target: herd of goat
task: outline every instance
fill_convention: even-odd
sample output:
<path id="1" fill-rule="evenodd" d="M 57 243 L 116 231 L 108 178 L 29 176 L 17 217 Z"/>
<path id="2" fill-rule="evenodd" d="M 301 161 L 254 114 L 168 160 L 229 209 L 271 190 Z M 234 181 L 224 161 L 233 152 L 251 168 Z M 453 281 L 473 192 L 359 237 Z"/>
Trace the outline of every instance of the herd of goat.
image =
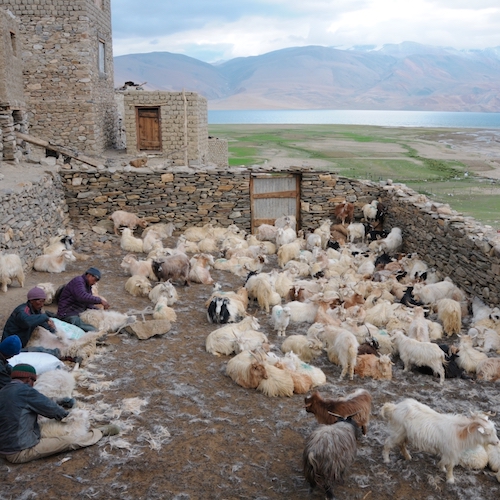
<path id="1" fill-rule="evenodd" d="M 373 399 L 366 389 L 359 389 L 343 398 L 327 399 L 316 390 L 327 382 L 324 372 L 312 363 L 325 352 L 329 361 L 341 368 L 340 377 L 391 380 L 394 363 L 398 357 L 406 371 L 413 369 L 438 377 L 441 386 L 447 378 L 474 378 L 487 384 L 500 380 L 500 311 L 464 294 L 449 278 L 430 268 L 415 254 L 403 255 L 402 229 L 395 227 L 388 231 L 384 228 L 385 207 L 376 200 L 363 207 L 363 220 L 354 222 L 354 205 L 342 202 L 335 207 L 335 223 L 328 219 L 309 232 L 297 231 L 295 217 L 283 215 L 272 225 L 260 225 L 255 234 L 247 234 L 235 225 L 224 228 L 211 225 L 185 228 L 172 248 L 163 245 L 175 233 L 173 224 L 148 224 L 134 214 L 119 210 L 110 217 L 125 253 L 120 266 L 129 276 L 124 289 L 133 296 L 148 298 L 152 304 L 148 311 L 156 319 L 176 320 L 175 304 L 179 298 L 175 287 L 197 283 L 214 286 L 205 304 L 208 323 L 220 325 L 205 337 L 206 352 L 228 357 L 225 372 L 237 385 L 275 397 L 305 394 L 305 409 L 315 415 L 319 425 L 307 439 L 303 455 L 304 476 L 310 485 L 322 488 L 328 498 L 333 498 L 334 483 L 340 481 L 356 456 L 357 434 L 367 434 Z M 500 482 L 500 444 L 490 415 L 478 412 L 470 416 L 439 413 L 409 397 L 397 403 L 385 403 L 379 413 L 387 423 L 388 431 L 382 458 L 388 463 L 390 450 L 398 445 L 405 459 L 411 459 L 406 446 L 438 455 L 448 482 L 454 483 L 453 466 L 490 467 Z M 89 357 L 98 334 L 115 331 L 136 320 L 135 316 L 109 311 L 90 311 L 83 319 L 100 330 L 77 341 L 57 338 L 69 354 Z M 67 262 L 84 257 L 74 252 L 71 235 L 56 236 L 34 264 L 36 271 L 63 272 Z M 10 254 L 11 264 L 7 267 L 0 261 L 0 281 L 4 290 L 15 278 L 23 285 L 22 265 Z M 245 283 L 237 290 L 224 290 L 210 275 L 211 268 L 240 276 Z M 261 330 L 259 320 L 247 311 L 257 308 L 267 315 L 277 337 L 284 338 L 278 350 Z M 34 342 L 51 347 L 57 344 L 40 331 Z M 305 334 L 287 335 L 289 325 L 303 325 Z M 56 292 L 43 282 L 50 300 Z M 133 233 L 139 227 L 143 230 L 140 238 Z M 278 266 L 265 272 L 274 261 Z M 142 260 L 136 254 L 148 254 Z"/>

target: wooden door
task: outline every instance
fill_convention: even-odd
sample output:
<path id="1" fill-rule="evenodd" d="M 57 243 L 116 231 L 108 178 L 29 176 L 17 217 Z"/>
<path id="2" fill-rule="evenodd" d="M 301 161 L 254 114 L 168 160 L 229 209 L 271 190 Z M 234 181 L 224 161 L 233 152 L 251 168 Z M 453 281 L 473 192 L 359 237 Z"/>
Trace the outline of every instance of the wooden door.
<path id="1" fill-rule="evenodd" d="M 251 214 L 251 229 L 253 233 L 258 226 L 262 224 L 273 224 L 276 219 L 285 215 L 292 215 L 296 217 L 297 223 L 297 230 L 300 226 L 300 175 L 278 173 L 280 174 L 256 174 L 251 177 L 250 182 Z"/>
<path id="2" fill-rule="evenodd" d="M 137 136 L 138 140 L 137 146 L 138 150 L 154 150 L 158 151 L 161 150 L 160 117 L 160 107 L 155 107 L 153 108 L 137 108 Z"/>

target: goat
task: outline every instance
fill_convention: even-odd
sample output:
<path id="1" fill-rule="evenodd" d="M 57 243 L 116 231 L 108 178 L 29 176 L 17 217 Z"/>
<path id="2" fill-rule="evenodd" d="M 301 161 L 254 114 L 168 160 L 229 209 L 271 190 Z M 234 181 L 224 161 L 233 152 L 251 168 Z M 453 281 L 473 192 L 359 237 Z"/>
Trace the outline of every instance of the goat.
<path id="1" fill-rule="evenodd" d="M 17 280 L 22 289 L 24 286 L 25 280 L 25 276 L 22 263 L 20 257 L 16 254 L 0 254 L 0 280 L 2 291 L 7 293 L 7 286 L 11 284 L 13 279 Z"/>
<path id="2" fill-rule="evenodd" d="M 414 317 L 408 328 L 408 337 L 417 340 L 421 342 L 430 342 L 429 330 L 429 326 L 425 318 L 424 314 L 424 310 L 422 307 L 418 306 L 413 309 Z"/>
<path id="3" fill-rule="evenodd" d="M 353 415 L 353 419 L 360 427 L 364 435 L 366 435 L 370 418 L 372 403 L 372 397 L 370 393 L 364 389 L 360 388 L 344 397 L 340 397 L 337 399 L 323 399 L 319 392 L 315 391 L 310 395 L 305 398 L 305 408 L 307 412 L 313 413 L 319 424 L 333 424 L 338 421 L 339 417 L 345 418 L 350 415 Z"/>
<path id="4" fill-rule="evenodd" d="M 151 291 L 148 296 L 150 300 L 155 304 L 160 296 L 167 297 L 167 305 L 171 306 L 178 301 L 178 294 L 173 284 L 168 280 L 167 281 L 160 283 L 154 287 Z"/>
<path id="5" fill-rule="evenodd" d="M 302 335 L 291 335 L 282 342 L 281 349 L 283 353 L 293 352 L 304 362 L 308 363 L 321 354 L 323 350 L 323 343 L 317 338 L 313 338 Z"/>
<path id="6" fill-rule="evenodd" d="M 117 236 L 119 234 L 118 230 L 121 226 L 125 226 L 132 231 L 138 226 L 144 229 L 149 223 L 144 219 L 140 219 L 137 215 L 121 210 L 119 210 L 112 213 L 108 218 L 113 221 L 114 225 L 114 232 Z"/>
<path id="7" fill-rule="evenodd" d="M 66 265 L 70 262 L 77 261 L 73 254 L 71 250 L 62 250 L 60 254 L 56 255 L 54 254 L 42 255 L 37 257 L 34 262 L 33 267 L 35 270 L 40 272 L 59 273 L 66 271 Z"/>
<path id="8" fill-rule="evenodd" d="M 213 256 L 203 253 L 194 255 L 190 260 L 189 282 L 205 284 L 213 284 L 214 282 L 210 274 L 209 268 L 213 266 L 214 262 Z"/>
<path id="9" fill-rule="evenodd" d="M 425 304 L 431 304 L 435 303 L 441 299 L 446 298 L 462 301 L 462 292 L 455 286 L 453 282 L 446 280 L 444 280 L 437 283 L 426 285 L 422 283 L 415 283 L 413 291 L 413 296 L 419 301 Z"/>
<path id="10" fill-rule="evenodd" d="M 348 372 L 350 380 L 353 380 L 354 371 L 357 361 L 357 355 L 359 344 L 354 334 L 347 330 L 340 328 L 334 334 L 330 344 L 326 350 L 328 359 L 333 363 L 340 365 L 342 368 L 340 378 L 341 380 Z M 334 332 L 334 330 L 330 328 L 330 331 Z"/>
<path id="11" fill-rule="evenodd" d="M 115 311 L 96 309 L 88 309 L 79 314 L 82 321 L 93 326 L 98 330 L 102 332 L 116 332 L 128 325 L 135 323 L 136 319 L 136 316 L 131 316 Z"/>
<path id="12" fill-rule="evenodd" d="M 89 411 L 82 409 L 74 409 L 70 411 L 69 415 L 59 422 L 55 420 L 50 419 L 40 422 L 40 434 L 42 438 L 56 438 L 71 437 L 72 440 L 76 440 L 85 436 L 89 431 L 90 426 L 89 419 Z"/>
<path id="13" fill-rule="evenodd" d="M 476 372 L 478 364 L 488 358 L 486 354 L 477 350 L 472 347 L 472 339 L 469 335 L 464 335 L 460 337 L 459 348 L 459 356 L 456 363 L 468 373 L 472 373 Z"/>
<path id="14" fill-rule="evenodd" d="M 260 308 L 269 313 L 271 307 L 281 303 L 281 297 L 275 290 L 273 285 L 276 278 L 276 271 L 271 275 L 266 273 L 252 274 L 247 280 L 244 286 L 248 292 L 249 298 L 255 298 Z"/>
<path id="15" fill-rule="evenodd" d="M 445 374 L 443 364 L 445 360 L 445 354 L 437 345 L 430 342 L 420 342 L 416 340 L 408 338 L 402 331 L 396 330 L 392 336 L 400 357 L 404 365 L 404 371 L 409 371 L 412 366 L 428 366 L 433 370 L 434 374 L 438 374 L 440 378 L 440 385 L 444 384 Z"/>
<path id="16" fill-rule="evenodd" d="M 436 301 L 436 307 L 438 314 L 438 320 L 442 323 L 444 332 L 449 336 L 460 333 L 461 329 L 461 323 L 462 319 L 460 302 L 448 298 L 444 298 Z"/>
<path id="17" fill-rule="evenodd" d="M 285 336 L 286 329 L 289 325 L 291 314 L 290 308 L 282 306 L 278 304 L 272 308 L 271 317 L 271 321 L 273 325 L 274 330 L 277 331 L 277 336 Z"/>
<path id="18" fill-rule="evenodd" d="M 185 254 L 180 253 L 163 257 L 161 260 L 153 260 L 152 265 L 153 271 L 158 280 L 158 281 L 177 280 L 183 281 L 185 286 L 189 286 L 190 260 Z"/>
<path id="19" fill-rule="evenodd" d="M 275 242 L 278 228 L 275 226 L 267 224 L 261 224 L 257 229 L 256 234 L 257 238 L 262 241 L 268 241 Z"/>
<path id="20" fill-rule="evenodd" d="M 143 246 L 143 240 L 139 238 L 134 237 L 132 230 L 126 227 L 122 231 L 122 235 L 120 245 L 123 250 L 128 252 L 141 253 L 144 251 Z"/>
<path id="21" fill-rule="evenodd" d="M 215 283 L 213 292 L 205 304 L 207 308 L 207 318 L 210 323 L 219 323 L 238 322 L 246 316 L 246 310 L 248 303 L 248 297 L 246 289 L 242 287 L 236 292 L 224 292 L 220 290 L 221 286 L 217 283 Z"/>
<path id="22" fill-rule="evenodd" d="M 348 238 L 351 244 L 360 239 L 363 244 L 365 240 L 366 230 L 366 226 L 362 223 L 350 223 L 347 227 Z"/>
<path id="23" fill-rule="evenodd" d="M 205 345 L 206 347 L 206 351 L 217 356 L 224 355 L 229 355 L 235 351 L 235 345 L 240 335 L 249 330 L 258 330 L 260 327 L 258 320 L 252 316 L 248 316 L 239 322 L 240 323 L 229 324 L 213 331 L 207 336 Z"/>
<path id="24" fill-rule="evenodd" d="M 74 406 L 75 402 L 73 397 L 73 393 L 76 384 L 75 379 L 74 372 L 67 371 L 66 369 L 53 369 L 39 374 L 34 384 L 34 388 L 38 391 L 54 401 L 58 404 L 67 408 Z"/>
<path id="25" fill-rule="evenodd" d="M 136 297 L 147 297 L 151 291 L 152 287 L 148 279 L 144 276 L 133 275 L 127 280 L 125 284 L 125 288 L 127 292 Z"/>
<path id="26" fill-rule="evenodd" d="M 307 439 L 302 458 L 304 475 L 312 490 L 316 485 L 324 490 L 326 499 L 333 499 L 334 483 L 343 481 L 345 473 L 354 461 L 357 451 L 356 435 L 358 430 L 356 423 L 349 417 L 333 425 L 321 425 L 316 428 Z"/>
<path id="27" fill-rule="evenodd" d="M 279 247 L 294 242 L 297 238 L 297 234 L 295 230 L 290 227 L 285 227 L 283 228 L 278 228 L 275 241 L 276 241 L 276 246 Z"/>
<path id="28" fill-rule="evenodd" d="M 176 322 L 177 318 L 176 314 L 173 308 L 169 307 L 168 304 L 169 299 L 164 296 L 160 296 L 156 302 L 154 307 L 153 314 L 153 319 L 158 320 L 167 320 L 171 322 Z"/>
<path id="29" fill-rule="evenodd" d="M 47 283 L 39 283 L 35 286 L 44 290 L 46 294 L 45 305 L 47 305 L 51 304 L 54 299 L 56 292 L 56 290 L 55 285 L 49 282 L 45 282 Z"/>
<path id="30" fill-rule="evenodd" d="M 385 252 L 392 255 L 400 251 L 402 246 L 402 232 L 400 228 L 395 227 L 391 229 L 391 230 L 387 237 L 380 240 L 376 240 L 371 242 L 369 246 L 370 249 L 380 252 Z"/>
<path id="31" fill-rule="evenodd" d="M 143 237 L 143 253 L 150 253 L 153 249 L 157 249 L 162 248 L 162 242 L 159 234 L 154 230 L 149 230 Z"/>
<path id="32" fill-rule="evenodd" d="M 365 204 L 362 208 L 363 215 L 366 222 L 372 222 L 376 220 L 377 214 L 377 210 L 378 200 L 372 200 L 372 202 L 368 204 Z"/>
<path id="33" fill-rule="evenodd" d="M 488 358 L 484 360 L 479 362 L 476 368 L 476 375 L 478 380 L 488 381 L 495 382 L 500 379 L 500 358 Z"/>
<path id="34" fill-rule="evenodd" d="M 363 354 L 357 356 L 357 360 L 354 372 L 356 374 L 362 378 L 366 377 L 370 377 L 376 380 L 392 380 L 392 366 L 394 365 L 389 355 L 383 355 L 379 357 L 373 354 Z"/>
<path id="35" fill-rule="evenodd" d="M 295 230 L 297 225 L 296 221 L 296 217 L 293 215 L 285 215 L 283 216 L 278 218 L 274 220 L 274 225 L 276 228 L 280 228 L 290 227 Z"/>
<path id="36" fill-rule="evenodd" d="M 441 414 L 414 399 L 408 398 L 396 404 L 392 403 L 385 403 L 382 408 L 381 417 L 389 423 L 389 435 L 384 444 L 383 455 L 384 463 L 390 463 L 389 454 L 391 449 L 395 446 L 399 446 L 406 460 L 412 460 L 407 448 L 407 443 L 420 451 L 434 453 L 440 456 L 439 467 L 447 472 L 447 483 L 455 483 L 453 472 L 454 467 L 459 461 L 460 455 L 463 450 L 473 448 L 478 445 L 492 445 L 496 446 L 499 442 L 494 425 L 485 414 L 474 414 L 470 417 L 453 414 Z"/>
<path id="37" fill-rule="evenodd" d="M 335 206 L 334 213 L 337 220 L 341 222 L 342 226 L 346 222 L 350 223 L 353 221 L 354 213 L 354 207 L 353 203 L 347 202 L 342 202 Z"/>
<path id="38" fill-rule="evenodd" d="M 458 365 L 457 361 L 459 357 L 458 352 L 458 348 L 444 344 L 438 344 L 445 354 L 445 360 L 443 364 L 445 372 L 445 378 L 459 378 L 471 380 L 473 378 L 466 374 L 465 370 Z M 433 375 L 434 373 L 432 369 L 424 365 L 416 368 L 416 370 L 420 373 L 428 375 Z"/>
<path id="39" fill-rule="evenodd" d="M 132 254 L 127 254 L 123 259 L 120 265 L 130 276 L 137 275 L 141 275 L 153 280 L 157 278 L 156 277 L 153 272 L 151 259 L 143 260 L 139 260 Z"/>

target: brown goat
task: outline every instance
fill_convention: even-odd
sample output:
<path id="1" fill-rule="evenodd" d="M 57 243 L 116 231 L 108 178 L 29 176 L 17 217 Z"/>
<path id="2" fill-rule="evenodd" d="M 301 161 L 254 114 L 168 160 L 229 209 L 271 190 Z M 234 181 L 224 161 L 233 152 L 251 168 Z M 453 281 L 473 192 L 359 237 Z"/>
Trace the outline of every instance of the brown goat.
<path id="1" fill-rule="evenodd" d="M 347 222 L 348 223 L 352 223 L 354 216 L 354 204 L 349 202 L 344 202 L 337 205 L 334 210 L 335 216 L 343 225 Z"/>
<path id="2" fill-rule="evenodd" d="M 163 257 L 159 260 L 152 260 L 152 268 L 155 275 L 159 281 L 176 280 L 184 281 L 184 285 L 189 286 L 190 259 L 184 254 L 174 254 Z"/>
<path id="3" fill-rule="evenodd" d="M 352 414 L 354 420 L 361 428 L 364 435 L 366 435 L 371 412 L 372 397 L 369 392 L 364 389 L 358 389 L 345 397 L 342 397 L 335 400 L 329 400 L 323 399 L 317 391 L 314 392 L 305 398 L 305 407 L 306 411 L 314 414 L 319 424 L 335 424 L 338 420 L 337 414 L 345 418 Z"/>

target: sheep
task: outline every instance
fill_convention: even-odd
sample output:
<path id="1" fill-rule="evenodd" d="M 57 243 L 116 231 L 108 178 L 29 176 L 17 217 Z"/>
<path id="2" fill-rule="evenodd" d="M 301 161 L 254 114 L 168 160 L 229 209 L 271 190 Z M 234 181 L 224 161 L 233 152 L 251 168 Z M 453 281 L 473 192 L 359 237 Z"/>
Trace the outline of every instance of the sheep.
<path id="1" fill-rule="evenodd" d="M 407 443 L 420 451 L 437 454 L 440 458 L 439 467 L 447 472 L 447 482 L 451 484 L 455 482 L 453 471 L 454 467 L 459 461 L 459 457 L 463 450 L 473 448 L 478 445 L 492 445 L 496 446 L 499 442 L 494 425 L 485 414 L 474 414 L 470 417 L 453 414 L 441 414 L 414 399 L 408 398 L 396 404 L 392 403 L 385 403 L 382 408 L 381 417 L 389 423 L 389 435 L 384 443 L 383 456 L 384 463 L 390 463 L 389 452 L 395 445 L 399 446 L 406 460 L 412 460 L 407 448 Z"/>
<path id="2" fill-rule="evenodd" d="M 272 308 L 271 317 L 271 321 L 273 325 L 273 329 L 276 331 L 278 336 L 286 336 L 286 329 L 290 323 L 291 312 L 289 307 L 283 307 L 278 304 Z"/>
<path id="3" fill-rule="evenodd" d="M 379 357 L 373 354 L 363 354 L 357 356 L 357 360 L 354 372 L 356 374 L 362 378 L 366 377 L 370 377 L 376 380 L 392 380 L 392 366 L 394 365 L 389 355 L 382 355 Z"/>
<path id="4" fill-rule="evenodd" d="M 500 379 L 500 358 L 488 358 L 479 362 L 476 368 L 476 376 L 478 380 L 488 381 L 495 382 Z"/>
<path id="5" fill-rule="evenodd" d="M 128 228 L 124 228 L 122 231 L 122 235 L 120 245 L 123 250 L 128 252 L 141 253 L 143 252 L 143 240 L 139 238 L 134 237 L 132 230 Z"/>
<path id="6" fill-rule="evenodd" d="M 158 281 L 177 280 L 183 281 L 185 286 L 189 286 L 190 259 L 184 254 L 181 253 L 163 257 L 161 260 L 153 260 L 152 265 L 153 271 L 158 280 Z"/>
<path id="7" fill-rule="evenodd" d="M 0 281 L 2 290 L 5 294 L 7 291 L 7 286 L 11 284 L 13 279 L 17 280 L 21 288 L 24 288 L 25 276 L 22 263 L 20 257 L 16 254 L 0 254 Z"/>
<path id="8" fill-rule="evenodd" d="M 323 344 L 318 338 L 312 338 L 302 335 L 291 335 L 282 342 L 281 351 L 285 353 L 292 351 L 304 362 L 308 363 L 318 356 L 320 356 L 323 350 Z"/>
<path id="9" fill-rule="evenodd" d="M 334 499 L 334 483 L 343 481 L 345 473 L 353 463 L 357 452 L 356 435 L 357 427 L 350 417 L 333 425 L 321 425 L 316 428 L 307 439 L 302 458 L 304 475 L 312 490 L 316 485 L 325 491 L 325 499 Z"/>
<path id="10" fill-rule="evenodd" d="M 127 254 L 122 260 L 120 267 L 124 269 L 130 276 L 137 275 L 141 275 L 153 280 L 157 278 L 156 277 L 153 272 L 151 259 L 143 260 L 139 260 L 132 254 Z"/>
<path id="11" fill-rule="evenodd" d="M 46 297 L 45 301 L 45 305 L 47 305 L 51 304 L 54 299 L 56 292 L 56 290 L 55 285 L 49 282 L 45 282 L 47 283 L 39 283 L 35 286 L 42 289 L 45 291 Z"/>
<path id="12" fill-rule="evenodd" d="M 144 219 L 139 218 L 137 215 L 121 210 L 117 210 L 110 215 L 109 219 L 113 221 L 114 225 L 114 232 L 117 236 L 119 234 L 118 230 L 121 226 L 125 226 L 132 231 L 138 226 L 144 229 L 149 223 Z"/>
<path id="13" fill-rule="evenodd" d="M 372 396 L 367 390 L 360 388 L 346 396 L 335 399 L 323 399 L 319 392 L 315 391 L 310 395 L 305 398 L 305 408 L 307 412 L 313 413 L 319 424 L 333 424 L 338 421 L 339 417 L 345 418 L 350 415 L 353 415 L 353 419 L 361 428 L 363 435 L 367 434 L 372 405 Z"/>
<path id="14" fill-rule="evenodd" d="M 442 322 L 444 331 L 449 336 L 455 334 L 459 334 L 461 330 L 461 325 L 462 319 L 460 303 L 452 299 L 446 298 L 436 301 L 436 306 L 438 313 L 438 319 Z"/>
<path id="15" fill-rule="evenodd" d="M 408 333 L 408 337 L 417 340 L 421 342 L 430 342 L 429 327 L 424 315 L 424 308 L 418 306 L 413 309 L 414 317 L 412 321 L 409 326 Z"/>
<path id="16" fill-rule="evenodd" d="M 190 260 L 190 264 L 189 281 L 191 282 L 205 284 L 213 284 L 214 282 L 213 278 L 211 277 L 209 269 L 214 264 L 214 260 L 212 255 L 201 253 L 193 256 Z"/>
<path id="17" fill-rule="evenodd" d="M 153 319 L 158 320 L 167 320 L 171 322 L 177 322 L 177 317 L 174 309 L 168 306 L 168 297 L 160 296 L 156 302 L 154 307 L 153 314 Z"/>
<path id="18" fill-rule="evenodd" d="M 335 206 L 334 212 L 336 219 L 340 221 L 343 226 L 346 222 L 350 223 L 353 221 L 354 213 L 354 207 L 353 203 L 347 202 L 342 202 Z"/>
<path id="19" fill-rule="evenodd" d="M 206 338 L 206 351 L 217 356 L 224 355 L 229 355 L 235 351 L 235 344 L 239 336 L 247 330 L 258 330 L 260 326 L 258 319 L 252 316 L 247 316 L 238 323 L 230 324 L 212 331 Z"/>
<path id="20" fill-rule="evenodd" d="M 148 296 L 152 289 L 150 281 L 144 276 L 133 275 L 127 280 L 125 284 L 125 290 L 133 296 L 138 297 L 148 297 Z"/>
<path id="21" fill-rule="evenodd" d="M 96 309 L 88 309 L 79 314 L 83 322 L 91 325 L 101 332 L 116 332 L 126 326 L 136 322 L 136 316 L 131 316 L 115 311 Z"/>
<path id="22" fill-rule="evenodd" d="M 171 306 L 176 303 L 178 299 L 178 295 L 177 291 L 172 283 L 168 279 L 167 281 L 160 283 L 153 288 L 152 289 L 148 296 L 150 300 L 154 303 L 156 303 L 160 296 L 167 297 L 167 305 Z"/>
<path id="23" fill-rule="evenodd" d="M 444 385 L 445 375 L 443 364 L 445 360 L 445 353 L 440 349 L 438 345 L 428 342 L 422 342 L 406 337 L 402 331 L 396 330 L 392 336 L 400 357 L 404 364 L 404 371 L 409 371 L 412 366 L 428 366 L 433 370 L 434 374 L 438 374 L 440 378 L 440 384 Z"/>
<path id="24" fill-rule="evenodd" d="M 71 250 L 63 250 L 59 255 L 55 255 L 51 254 L 47 255 L 43 255 L 36 257 L 33 266 L 35 270 L 40 272 L 59 273 L 66 271 L 66 265 L 70 262 L 77 261 L 73 254 Z"/>
<path id="25" fill-rule="evenodd" d="M 478 364 L 488 358 L 486 354 L 477 350 L 472 347 L 472 338 L 467 335 L 462 335 L 459 344 L 459 356 L 456 363 L 468 373 L 472 373 L 476 372 Z"/>

